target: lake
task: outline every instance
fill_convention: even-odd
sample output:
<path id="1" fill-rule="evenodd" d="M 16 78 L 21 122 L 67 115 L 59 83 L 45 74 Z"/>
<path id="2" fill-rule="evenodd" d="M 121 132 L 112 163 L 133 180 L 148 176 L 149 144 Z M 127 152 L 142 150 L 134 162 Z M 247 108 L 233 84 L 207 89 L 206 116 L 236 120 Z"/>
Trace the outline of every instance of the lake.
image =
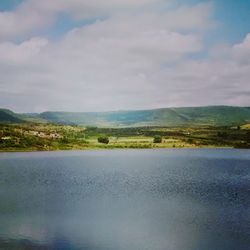
<path id="1" fill-rule="evenodd" d="M 159 149 L 155 150 L 104 150 L 16 153 L 0 153 L 0 249 L 64 249 L 105 250 L 250 250 L 250 150 L 220 149 Z"/>

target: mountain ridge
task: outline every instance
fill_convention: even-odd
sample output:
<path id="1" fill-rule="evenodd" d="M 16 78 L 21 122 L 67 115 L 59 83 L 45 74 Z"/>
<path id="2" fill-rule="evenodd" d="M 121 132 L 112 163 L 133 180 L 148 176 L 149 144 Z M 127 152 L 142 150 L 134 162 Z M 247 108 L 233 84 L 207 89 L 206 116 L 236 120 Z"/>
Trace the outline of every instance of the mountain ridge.
<path id="1" fill-rule="evenodd" d="M 89 126 L 110 127 L 124 127 L 147 126 L 176 126 L 199 125 L 227 126 L 244 124 L 250 122 L 250 107 L 229 106 L 221 105 L 215 106 L 185 107 L 177 107 L 153 109 L 135 110 L 106 111 L 102 112 L 82 112 L 48 111 L 40 113 L 21 113 L 23 114 L 16 113 L 8 109 L 0 109 L 0 122 L 4 123 L 39 122 L 37 123 L 43 122 L 63 124 L 69 124 Z"/>

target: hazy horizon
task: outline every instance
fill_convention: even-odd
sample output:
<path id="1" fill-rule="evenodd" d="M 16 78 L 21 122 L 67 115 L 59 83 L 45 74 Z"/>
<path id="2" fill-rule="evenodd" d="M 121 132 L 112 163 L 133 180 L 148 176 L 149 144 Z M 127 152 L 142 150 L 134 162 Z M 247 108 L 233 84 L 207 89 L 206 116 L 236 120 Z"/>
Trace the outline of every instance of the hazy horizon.
<path id="1" fill-rule="evenodd" d="M 83 111 L 65 110 L 46 110 L 39 112 L 18 112 L 14 109 L 4 108 L 6 107 L 0 107 L 0 109 L 4 109 L 12 111 L 15 113 L 20 114 L 33 114 L 37 113 L 37 114 L 41 113 L 52 112 L 56 112 L 75 113 L 100 113 L 119 112 L 124 112 L 143 111 L 155 110 L 164 109 L 169 109 L 188 108 L 197 108 L 216 107 L 225 107 L 244 108 L 250 108 L 249 106 L 245 106 L 221 105 L 205 105 L 203 106 L 180 106 L 170 107 L 172 106 L 166 107 L 153 108 L 135 109 L 128 109 L 106 110 L 100 111 L 102 110 L 92 111 Z"/>
<path id="2" fill-rule="evenodd" d="M 38 113 L 46 111 L 89 112 L 140 110 L 175 107 L 218 106 L 222 105 L 250 107 L 250 13 L 250 1 L 216 0 L 137 0 L 94 0 L 90 2 L 85 0 L 42 0 L 1 0 L 0 5 L 0 107 L 10 109 L 19 113 Z"/>

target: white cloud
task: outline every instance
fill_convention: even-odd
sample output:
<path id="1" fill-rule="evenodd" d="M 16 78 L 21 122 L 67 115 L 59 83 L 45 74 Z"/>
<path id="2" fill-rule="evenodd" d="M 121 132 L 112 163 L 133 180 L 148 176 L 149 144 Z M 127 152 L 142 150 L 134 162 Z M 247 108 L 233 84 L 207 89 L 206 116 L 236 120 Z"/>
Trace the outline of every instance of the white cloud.
<path id="1" fill-rule="evenodd" d="M 250 64 L 250 34 L 248 34 L 242 43 L 234 45 L 233 48 L 233 55 L 236 59 L 237 60 L 241 63 L 246 64 Z"/>
<path id="2" fill-rule="evenodd" d="M 30 63 L 30 59 L 32 59 L 41 52 L 41 49 L 48 44 L 47 40 L 43 38 L 36 37 L 29 40 L 25 41 L 18 45 L 11 42 L 8 42 L 0 43 L 0 61 L 4 64 L 18 64 L 18 63 L 22 65 L 24 62 Z"/>
<path id="3" fill-rule="evenodd" d="M 213 105 L 217 104 L 249 106 L 250 90 L 250 86 L 249 82 L 250 76 L 250 64 L 249 57 L 245 56 L 249 54 L 250 38 L 249 33 L 242 42 L 229 47 L 228 45 L 219 47 L 223 52 L 217 57 L 214 56 L 208 59 L 196 60 L 186 60 L 167 71 L 167 70 L 162 71 L 162 73 L 157 75 L 155 81 L 165 87 L 166 91 L 171 93 L 171 98 L 169 103 L 164 98 L 159 96 L 160 105 L 183 106 Z"/>
<path id="4" fill-rule="evenodd" d="M 12 11 L 0 12 L 0 40 L 4 40 L 8 38 L 15 37 L 34 31 L 34 30 L 43 28 L 47 26 L 52 23 L 53 17 L 53 16 L 49 14 L 42 13 L 37 9 L 32 8 L 29 6 L 20 5 L 15 11 Z"/>
<path id="5" fill-rule="evenodd" d="M 36 0 L 28 0 L 26 5 L 32 6 L 37 9 L 53 12 L 59 12 L 66 11 L 78 16 L 84 17 L 92 15 L 106 14 L 111 12 L 115 10 L 130 8 L 141 7 L 150 4 L 160 2 L 160 0 L 136 0 L 138 1 L 130 0 L 94 0 L 90 1 L 84 0 L 70 0 L 72 1 L 64 0 L 53 0 L 53 3 L 49 0 L 42 0 L 44 1 Z"/>
<path id="6" fill-rule="evenodd" d="M 4 11 L 0 12 L 0 39 L 12 38 L 48 27 L 50 25 L 56 20 L 57 14 L 62 13 L 66 13 L 75 18 L 81 19 L 97 17 L 104 15 L 109 15 L 115 12 L 142 6 L 152 3 L 159 2 L 159 0 L 104 0 L 106 1 L 100 0 L 61 0 L 24 0 L 14 11 Z"/>
<path id="7" fill-rule="evenodd" d="M 145 10 L 141 12 L 115 12 L 106 19 L 69 31 L 60 41 L 49 41 L 43 38 L 33 38 L 18 44 L 11 42 L 0 42 L 0 106 L 10 107 L 18 111 L 66 110 L 83 111 L 127 109 L 160 107 L 169 106 L 182 106 L 216 104 L 247 105 L 250 91 L 248 80 L 250 76 L 249 62 L 246 56 L 249 52 L 250 34 L 242 43 L 232 46 L 222 46 L 214 50 L 213 55 L 207 59 L 191 60 L 188 56 L 193 53 L 201 52 L 205 49 L 202 42 L 204 32 L 214 24 L 211 18 L 212 6 L 206 3 L 162 12 Z M 25 3 L 34 10 L 41 10 L 51 17 L 57 12 L 68 10 L 78 16 L 76 9 L 98 7 L 95 11 L 123 7 L 127 8 L 152 2 L 155 0 L 130 1 L 124 0 L 117 2 L 117 6 L 111 6 L 112 1 L 105 2 L 105 8 L 102 2 L 95 0 L 85 6 L 83 1 L 58 1 L 49 4 L 45 2 L 32 0 Z M 218 55 L 217 51 L 225 51 Z"/>
<path id="8" fill-rule="evenodd" d="M 105 16 L 121 15 L 123 13 L 127 13 L 132 10 L 136 13 L 136 11 L 143 7 L 148 6 L 144 11 L 146 11 L 151 6 L 158 3 L 165 3 L 163 4 L 174 2 L 173 0 L 169 0 L 165 1 L 161 0 L 135 0 L 94 0 L 90 1 L 86 0 L 42 0 L 24 0 L 14 11 L 4 11 L 0 12 L 0 39 L 2 40 L 28 34 L 48 27 L 53 24 L 60 13 L 65 13 L 76 19 L 97 18 Z M 166 16 L 162 15 L 162 23 L 176 29 L 198 29 L 196 28 L 203 29 L 208 25 L 209 16 L 211 11 L 207 10 L 212 8 L 212 4 L 201 4 L 191 8 L 187 6 L 185 6 L 178 9 L 178 11 L 170 12 Z M 155 22 L 159 22 L 158 14 L 148 15 L 146 19 L 136 21 L 146 21 L 148 25 Z"/>

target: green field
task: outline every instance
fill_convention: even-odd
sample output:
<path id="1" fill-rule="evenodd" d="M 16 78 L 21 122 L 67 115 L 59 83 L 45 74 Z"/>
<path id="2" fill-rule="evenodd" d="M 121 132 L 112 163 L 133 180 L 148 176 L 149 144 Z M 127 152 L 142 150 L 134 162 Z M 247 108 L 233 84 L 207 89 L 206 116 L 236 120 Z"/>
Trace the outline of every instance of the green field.
<path id="1" fill-rule="evenodd" d="M 244 125 L 240 127 L 220 127 L 210 126 L 188 127 L 143 127 L 121 128 L 103 128 L 53 124 L 41 123 L 37 124 L 33 123 L 22 123 L 18 124 L 0 124 L 0 151 L 39 151 L 56 150 L 99 149 L 106 148 L 110 149 L 117 148 L 197 148 L 222 147 L 245 148 L 250 148 L 250 131 L 249 126 Z M 107 137 L 109 141 L 107 144 L 98 142 L 98 138 L 102 136 Z M 154 143 L 154 136 L 158 136 L 162 139 L 160 143 Z"/>

